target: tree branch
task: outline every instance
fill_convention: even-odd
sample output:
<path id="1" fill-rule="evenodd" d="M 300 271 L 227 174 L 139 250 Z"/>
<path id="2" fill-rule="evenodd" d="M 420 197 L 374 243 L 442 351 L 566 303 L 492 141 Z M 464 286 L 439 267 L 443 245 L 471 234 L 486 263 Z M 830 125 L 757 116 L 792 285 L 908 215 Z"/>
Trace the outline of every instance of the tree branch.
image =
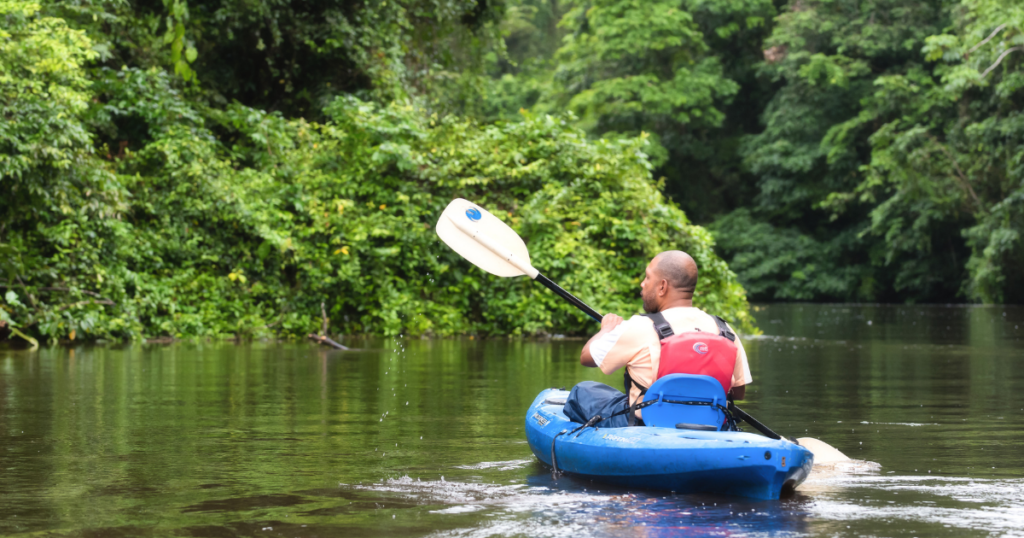
<path id="1" fill-rule="evenodd" d="M 957 161 L 948 148 L 932 135 L 926 135 L 933 140 L 939 148 L 947 157 L 951 162 L 956 173 L 955 177 L 958 179 L 961 186 L 972 198 L 980 211 L 986 212 L 984 207 L 970 184 L 968 179 L 959 166 Z"/>
<path id="2" fill-rule="evenodd" d="M 327 333 L 329 325 L 329 319 L 326 314 L 324 302 L 321 302 L 320 306 L 322 317 L 322 326 L 321 335 L 325 336 L 329 333 Z"/>
<path id="3" fill-rule="evenodd" d="M 109 304 L 117 304 L 110 299 L 106 298 L 95 292 L 80 289 L 78 291 L 84 294 L 109 302 Z M 43 287 L 38 290 L 53 291 L 62 291 L 69 292 L 73 290 L 65 287 Z M 106 302 L 101 304 L 107 304 Z"/>
<path id="4" fill-rule="evenodd" d="M 340 344 L 326 336 L 321 336 L 310 333 L 306 336 L 310 339 L 320 344 L 336 348 L 342 350 L 349 350 L 351 349 Z"/>
<path id="5" fill-rule="evenodd" d="M 994 37 L 1001 31 L 1006 28 L 1007 24 L 1005 23 L 996 28 L 990 35 L 973 47 L 967 52 L 964 55 L 965 58 L 968 58 L 970 54 L 971 54 L 991 40 Z"/>
<path id="6" fill-rule="evenodd" d="M 1009 53 L 1020 50 L 1024 50 L 1024 46 L 1018 46 L 1016 47 L 1012 47 L 1006 50 L 997 58 L 995 62 L 980 75 L 980 78 L 983 79 L 993 70 L 1000 65 L 1002 61 Z"/>
<path id="7" fill-rule="evenodd" d="M 37 308 L 38 304 L 34 296 L 31 292 L 26 291 L 26 294 L 31 303 L 33 308 Z M 23 288 L 26 287 L 23 281 L 21 280 L 20 275 L 14 274 L 15 277 Z"/>
<path id="8" fill-rule="evenodd" d="M 92 299 L 84 301 L 80 301 L 63 305 L 52 310 L 53 313 L 60 312 L 72 308 L 89 304 L 110 305 L 115 305 L 115 302 L 105 299 Z M 23 328 L 27 329 L 35 325 L 40 320 L 37 318 L 23 325 Z"/>
<path id="9" fill-rule="evenodd" d="M 102 300 L 97 302 L 99 304 L 104 304 L 115 305 L 116 302 L 97 293 L 87 290 L 76 290 L 82 293 Z M 66 287 L 39 287 L 38 291 L 56 291 L 71 292 L 72 290 Z M 23 283 L 18 285 L 0 284 L 0 288 L 15 288 L 19 287 L 23 288 L 27 287 Z"/>
<path id="10" fill-rule="evenodd" d="M 71 308 L 79 306 L 91 304 L 110 305 L 114 305 L 115 303 L 109 300 L 101 299 L 102 300 L 90 299 L 91 300 L 81 301 L 64 305 L 63 305 L 53 310 L 55 312 L 59 312 Z"/>

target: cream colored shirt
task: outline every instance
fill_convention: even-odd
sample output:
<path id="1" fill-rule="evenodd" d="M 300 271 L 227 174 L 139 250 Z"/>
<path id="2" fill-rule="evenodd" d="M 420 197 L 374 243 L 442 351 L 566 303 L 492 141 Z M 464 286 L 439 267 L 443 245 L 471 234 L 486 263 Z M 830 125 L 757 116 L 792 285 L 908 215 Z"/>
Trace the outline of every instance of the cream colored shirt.
<path id="1" fill-rule="evenodd" d="M 599 339 L 591 343 L 590 351 L 596 365 L 606 374 L 611 374 L 625 366 L 630 375 L 636 382 L 648 387 L 652 385 L 660 363 L 661 344 L 653 322 L 649 317 L 635 315 L 622 323 Z M 661 312 L 675 334 L 697 330 L 717 334 L 719 330 L 715 321 L 710 315 L 695 307 L 675 307 Z M 743 386 L 752 382 L 745 351 L 738 337 L 734 342 L 738 347 L 732 382 L 733 387 Z M 630 402 L 634 402 L 640 395 L 640 391 L 634 384 L 630 390 Z"/>

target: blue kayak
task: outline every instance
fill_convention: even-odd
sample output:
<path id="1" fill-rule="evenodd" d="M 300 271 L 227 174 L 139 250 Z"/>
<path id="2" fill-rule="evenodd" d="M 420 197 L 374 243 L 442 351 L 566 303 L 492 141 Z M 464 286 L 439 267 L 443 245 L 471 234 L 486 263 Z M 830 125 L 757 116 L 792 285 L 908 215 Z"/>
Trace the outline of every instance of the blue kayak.
<path id="1" fill-rule="evenodd" d="M 558 470 L 583 478 L 629 488 L 670 490 L 679 493 L 715 493 L 761 499 L 778 499 L 782 490 L 792 490 L 805 480 L 813 466 L 813 455 L 809 450 L 794 443 L 739 431 L 710 431 L 652 426 L 613 428 L 589 427 L 573 433 L 581 424 L 570 422 L 562 408 L 569 391 L 548 389 L 538 395 L 526 414 L 526 432 L 529 445 L 538 459 L 551 467 L 554 454 Z M 656 403 L 643 411 L 645 420 L 655 415 Z M 678 427 L 695 427 L 680 423 Z"/>

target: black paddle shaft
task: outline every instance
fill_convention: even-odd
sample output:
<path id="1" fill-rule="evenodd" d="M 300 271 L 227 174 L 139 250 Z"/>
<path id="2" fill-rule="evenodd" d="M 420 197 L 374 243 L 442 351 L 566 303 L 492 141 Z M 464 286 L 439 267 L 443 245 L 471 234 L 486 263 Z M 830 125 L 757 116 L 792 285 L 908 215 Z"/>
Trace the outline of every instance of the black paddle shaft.
<path id="1" fill-rule="evenodd" d="M 729 408 L 732 413 L 743 420 L 768 437 L 774 439 L 781 441 L 782 437 L 763 424 L 730 402 Z"/>
<path id="2" fill-rule="evenodd" d="M 602 319 L 602 315 L 582 301 L 558 285 L 542 274 L 538 273 L 536 280 L 549 289 L 578 308 L 599 323 Z"/>

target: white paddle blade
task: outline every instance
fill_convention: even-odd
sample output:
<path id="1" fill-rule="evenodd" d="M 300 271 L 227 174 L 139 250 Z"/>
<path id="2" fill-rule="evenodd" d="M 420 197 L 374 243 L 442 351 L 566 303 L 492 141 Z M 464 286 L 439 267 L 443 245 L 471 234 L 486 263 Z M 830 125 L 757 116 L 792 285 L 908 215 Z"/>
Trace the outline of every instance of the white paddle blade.
<path id="1" fill-rule="evenodd" d="M 457 198 L 448 205 L 437 222 L 436 232 L 443 242 L 467 260 L 483 270 L 500 277 L 511 277 L 525 275 L 535 279 L 537 272 L 530 264 L 529 252 L 524 242 L 515 231 L 499 219 L 481 207 L 465 199 Z"/>
<path id="2" fill-rule="evenodd" d="M 798 438 L 797 440 L 800 445 L 811 451 L 814 456 L 814 465 L 827 464 L 846 461 L 851 459 L 830 445 L 817 439 L 811 438 Z"/>

